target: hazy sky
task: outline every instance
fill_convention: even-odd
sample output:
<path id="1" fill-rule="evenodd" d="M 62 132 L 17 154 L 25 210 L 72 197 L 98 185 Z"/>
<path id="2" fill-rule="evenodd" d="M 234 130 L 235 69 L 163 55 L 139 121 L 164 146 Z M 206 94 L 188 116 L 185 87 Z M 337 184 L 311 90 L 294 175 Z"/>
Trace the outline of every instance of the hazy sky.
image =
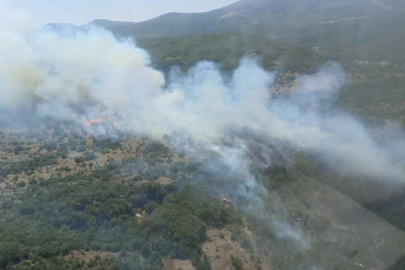
<path id="1" fill-rule="evenodd" d="M 106 19 L 124 21 L 143 21 L 160 15 L 169 12 L 202 12 L 225 6 L 238 0 L 12 0 L 10 2 L 30 13 L 35 18 L 36 28 L 51 22 L 66 23 L 70 23 L 78 25 L 84 24 L 94 19 Z"/>

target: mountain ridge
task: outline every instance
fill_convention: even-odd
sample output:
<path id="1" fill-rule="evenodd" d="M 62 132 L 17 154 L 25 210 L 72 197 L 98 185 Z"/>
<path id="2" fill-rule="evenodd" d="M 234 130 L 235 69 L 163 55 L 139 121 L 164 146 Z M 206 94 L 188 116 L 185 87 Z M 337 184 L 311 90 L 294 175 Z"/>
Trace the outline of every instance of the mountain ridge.
<path id="1" fill-rule="evenodd" d="M 193 36 L 203 34 L 228 33 L 233 32 L 258 33 L 268 36 L 285 39 L 283 36 L 298 35 L 296 43 L 309 43 L 305 33 L 310 27 L 324 32 L 335 30 L 335 34 L 340 35 L 343 30 L 336 27 L 341 25 L 345 27 L 357 24 L 366 29 L 360 29 L 363 31 L 367 30 L 371 23 L 378 25 L 384 24 L 388 21 L 404 21 L 400 18 L 405 10 L 405 4 L 398 0 L 373 1 L 367 0 L 334 2 L 329 0 L 325 1 L 313 0 L 302 1 L 294 0 L 283 1 L 269 0 L 242 0 L 225 7 L 206 12 L 196 13 L 183 13 L 171 12 L 142 22 L 131 22 L 104 20 L 97 19 L 83 26 L 94 25 L 103 27 L 120 36 L 133 36 L 139 39 L 146 38 L 160 38 L 182 36 Z M 356 31 L 357 37 L 361 35 Z"/>

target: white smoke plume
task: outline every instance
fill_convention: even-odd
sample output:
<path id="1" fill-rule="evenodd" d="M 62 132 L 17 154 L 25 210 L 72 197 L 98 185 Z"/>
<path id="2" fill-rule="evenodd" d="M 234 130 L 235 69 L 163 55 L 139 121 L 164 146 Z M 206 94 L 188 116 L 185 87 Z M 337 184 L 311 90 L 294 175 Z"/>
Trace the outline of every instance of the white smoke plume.
<path id="1" fill-rule="evenodd" d="M 65 121 L 74 121 L 81 127 L 89 120 L 102 118 L 116 128 L 162 140 L 166 136 L 172 137 L 181 136 L 201 147 L 224 154 L 231 148 L 245 153 L 246 147 L 243 139 L 235 140 L 231 146 L 223 145 L 235 134 L 246 132 L 258 136 L 271 143 L 286 144 L 318 154 L 328 164 L 370 177 L 400 181 L 404 181 L 404 163 L 405 151 L 399 151 L 398 146 L 403 147 L 405 143 L 399 138 L 383 145 L 378 144 L 364 127 L 352 117 L 328 110 L 328 106 L 347 82 L 343 69 L 336 63 L 329 63 L 315 74 L 299 77 L 292 93 L 283 97 L 272 97 L 272 87 L 274 83 L 275 73 L 264 71 L 254 59 L 244 59 L 229 80 L 224 77 L 215 63 L 203 62 L 198 64 L 185 75 L 173 73 L 170 85 L 166 87 L 164 75 L 151 67 L 150 57 L 144 50 L 137 48 L 132 40 L 118 40 L 110 33 L 100 28 L 92 28 L 78 32 L 66 31 L 39 30 L 30 32 L 22 31 L 2 22 L 0 30 L 0 107 L 12 114 L 23 112 Z M 193 150 L 194 145 L 185 145 L 182 141 L 182 146 Z M 106 132 L 106 128 L 97 130 L 97 132 Z"/>
<path id="2" fill-rule="evenodd" d="M 211 62 L 200 62 L 186 74 L 172 71 L 170 83 L 166 83 L 164 74 L 151 66 L 150 56 L 130 39 L 119 40 L 107 31 L 95 27 L 81 31 L 45 29 L 27 32 L 15 19 L 26 18 L 26 13 L 8 12 L 6 6 L 0 2 L 0 109 L 9 113 L 4 117 L 32 115 L 37 119 L 46 118 L 76 123 L 78 127 L 87 129 L 95 135 L 108 135 L 114 129 L 152 138 L 189 152 L 210 151 L 218 153 L 218 163 L 243 181 L 243 185 L 235 183 L 233 192 L 247 199 L 245 210 L 262 218 L 262 223 L 274 226 L 277 237 L 290 240 L 303 249 L 310 247 L 310 239 L 282 218 L 270 216 L 260 196 L 268 192 L 255 178 L 250 170 L 252 147 L 259 148 L 260 158 L 254 160 L 264 167 L 270 165 L 272 147 L 288 146 L 318 155 L 323 162 L 335 168 L 375 179 L 405 182 L 405 142 L 403 134 L 381 129 L 369 131 L 350 115 L 330 109 L 330 104 L 339 96 L 339 91 L 349 83 L 341 66 L 335 62 L 328 63 L 316 73 L 299 77 L 291 93 L 279 95 L 273 90 L 276 73 L 265 71 L 255 59 L 244 58 L 230 78 L 223 76 L 218 66 Z M 103 124 L 90 128 L 92 121 Z M 381 138 L 377 142 L 376 134 Z"/>

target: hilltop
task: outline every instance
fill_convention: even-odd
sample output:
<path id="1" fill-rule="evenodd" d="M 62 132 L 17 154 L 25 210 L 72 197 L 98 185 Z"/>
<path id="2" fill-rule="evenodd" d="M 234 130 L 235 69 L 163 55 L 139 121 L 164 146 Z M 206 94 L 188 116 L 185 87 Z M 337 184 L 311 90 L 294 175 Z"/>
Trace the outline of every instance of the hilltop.
<path id="1" fill-rule="evenodd" d="M 402 15 L 405 7 L 403 1 L 393 0 L 377 1 L 365 0 L 353 1 L 309 0 L 305 1 L 293 0 L 282 1 L 274 0 L 243 0 L 225 7 L 204 13 L 169 13 L 147 21 L 135 23 L 131 22 L 117 22 L 105 20 L 95 20 L 89 23 L 101 26 L 123 36 L 133 35 L 139 39 L 146 38 L 159 38 L 166 37 L 235 32 L 254 33 L 284 40 L 291 40 L 301 44 L 311 44 L 323 42 L 332 43 L 337 39 L 330 39 L 334 36 L 338 39 L 339 35 L 349 34 L 353 39 L 357 36 L 357 42 L 365 41 L 369 38 L 365 33 L 369 31 L 380 31 L 381 36 L 389 34 L 390 29 L 378 29 L 388 22 L 397 22 L 399 26 L 403 21 Z M 361 31 L 364 36 L 358 36 Z M 355 26 L 348 30 L 348 26 Z M 331 34 L 327 32 L 334 30 Z"/>

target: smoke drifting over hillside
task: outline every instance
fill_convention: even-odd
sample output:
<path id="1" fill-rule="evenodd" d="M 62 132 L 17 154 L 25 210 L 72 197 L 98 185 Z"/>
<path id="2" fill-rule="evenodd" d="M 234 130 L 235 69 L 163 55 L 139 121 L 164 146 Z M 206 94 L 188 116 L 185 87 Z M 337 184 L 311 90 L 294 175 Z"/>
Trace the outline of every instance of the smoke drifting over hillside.
<path id="1" fill-rule="evenodd" d="M 26 113 L 34 114 L 38 117 L 49 117 L 63 121 L 72 121 L 81 127 L 93 119 L 105 119 L 115 128 L 143 135 L 148 135 L 160 140 L 167 136 L 172 137 L 174 142 L 181 139 L 181 147 L 195 150 L 197 146 L 220 153 L 226 153 L 233 149 L 244 152 L 247 147 L 242 135 L 234 138 L 235 134 L 249 133 L 260 137 L 269 144 L 284 144 L 303 149 L 321 156 L 324 162 L 353 172 L 371 177 L 402 181 L 405 174 L 403 161 L 405 151 L 398 151 L 398 146 L 403 147 L 405 143 L 399 139 L 379 146 L 362 125 L 348 115 L 330 111 L 328 106 L 338 94 L 340 89 L 347 83 L 343 69 L 336 63 L 328 63 L 316 73 L 299 77 L 291 94 L 273 98 L 271 88 L 274 82 L 275 73 L 264 71 L 254 59 L 243 59 L 231 79 L 225 79 L 216 65 L 210 62 L 200 62 L 185 75 L 173 71 L 170 85 L 166 87 L 164 75 L 150 66 L 150 57 L 144 50 L 137 48 L 131 40 L 118 40 L 110 33 L 102 29 L 94 28 L 78 32 L 45 30 L 30 32 L 17 31 L 3 23 L 0 32 L 0 106 L 11 114 Z M 103 128 L 89 131 L 98 134 L 108 132 L 109 124 Z M 184 144 L 191 140 L 193 144 Z"/>

